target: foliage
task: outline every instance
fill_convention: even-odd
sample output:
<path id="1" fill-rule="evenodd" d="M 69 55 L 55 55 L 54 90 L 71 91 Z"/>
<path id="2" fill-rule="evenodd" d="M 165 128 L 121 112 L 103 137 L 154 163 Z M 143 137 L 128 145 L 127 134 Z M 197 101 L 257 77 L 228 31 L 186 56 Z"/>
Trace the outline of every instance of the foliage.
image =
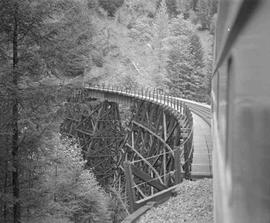
<path id="1" fill-rule="evenodd" d="M 185 19 L 191 18 L 190 17 L 191 10 L 192 11 L 196 9 L 196 0 L 178 0 L 178 9 L 182 14 Z"/>
<path id="2" fill-rule="evenodd" d="M 47 62 L 47 66 L 50 70 L 54 70 L 56 74 L 61 74 L 67 76 L 75 76 L 82 75 L 86 69 L 88 69 L 90 57 L 89 58 L 90 49 L 89 45 L 93 35 L 93 26 L 90 17 L 86 14 L 90 13 L 86 10 L 86 6 L 83 4 L 76 4 L 72 3 L 64 8 L 69 12 L 64 16 L 59 18 L 55 18 L 50 28 L 51 28 L 50 32 L 56 33 L 57 37 L 52 40 L 47 42 L 41 47 L 45 50 L 41 53 L 46 57 Z M 57 67 L 54 66 L 57 64 Z"/>
<path id="3" fill-rule="evenodd" d="M 100 27 L 99 36 L 95 36 L 93 45 L 95 45 L 96 53 L 102 61 L 102 66 L 94 66 L 85 78 L 90 81 L 93 81 L 117 85 L 123 85 L 128 87 L 149 87 L 153 88 L 157 86 L 164 86 L 164 80 L 166 79 L 165 70 L 166 57 L 163 56 L 164 50 L 164 45 L 162 41 L 165 37 L 162 33 L 167 26 L 162 19 L 161 13 L 157 13 L 154 19 L 149 17 L 147 12 L 144 14 L 136 17 L 131 24 L 124 23 L 122 26 L 113 22 L 99 23 Z M 125 6 L 119 10 L 119 18 L 125 13 L 130 14 L 142 13 L 137 6 L 143 1 L 137 1 L 138 5 L 127 2 Z M 163 15 L 168 16 L 165 10 Z M 107 49 L 104 51 L 101 49 Z"/>
<path id="4" fill-rule="evenodd" d="M 167 67 L 168 75 L 170 81 L 168 85 L 170 92 L 174 94 L 172 95 L 183 97 L 187 90 L 189 90 L 189 83 L 191 83 L 191 72 L 192 68 L 190 62 L 190 56 L 188 47 L 189 43 L 189 39 L 186 37 L 181 36 L 171 40 L 171 45 L 169 53 L 168 63 Z"/>
<path id="5" fill-rule="evenodd" d="M 75 143 L 63 142 L 55 136 L 62 116 L 63 99 L 70 94 L 70 90 L 54 86 L 64 81 L 69 83 L 69 77 L 77 77 L 93 84 L 121 85 L 127 88 L 161 88 L 165 91 L 169 89 L 171 94 L 187 97 L 198 100 L 209 100 L 209 94 L 213 56 L 210 45 L 203 41 L 202 34 L 210 36 L 208 30 L 213 33 L 217 8 L 217 0 L 124 0 L 47 0 L 1 0 L 0 5 L 0 94 L 0 178 L 4 180 L 0 181 L 0 221 L 12 221 L 13 207 L 20 204 L 22 217 L 26 222 L 62 222 L 81 221 L 81 217 L 87 217 L 87 212 L 92 213 L 101 221 L 103 215 L 106 219 L 110 211 L 99 206 L 107 205 L 108 199 L 102 190 L 96 185 L 93 175 L 82 168 L 83 162 L 75 152 Z M 49 82 L 48 76 L 53 77 L 52 87 L 44 86 L 44 82 Z M 14 178 L 17 184 L 20 193 L 14 196 Z M 197 30 L 193 23 L 198 23 L 205 31 Z M 86 184 L 93 185 L 93 192 L 100 194 L 94 198 L 90 187 Z M 114 209 L 118 210 L 119 202 L 115 199 Z M 56 165 L 59 171 L 57 177 L 55 173 Z M 66 156 L 67 151 L 75 156 Z M 76 166 L 71 169 L 68 164 Z"/>
<path id="6" fill-rule="evenodd" d="M 204 88 L 206 97 L 206 101 L 209 103 L 210 103 L 211 85 L 211 81 L 213 66 L 213 51 L 210 50 L 206 56 L 205 63 L 204 71 L 205 75 L 203 81 Z"/>
<path id="7" fill-rule="evenodd" d="M 87 75 L 87 80 L 97 82 L 118 85 L 128 85 L 128 87 L 150 87 L 167 88 L 172 79 L 168 63 L 173 66 L 173 54 L 180 56 L 178 50 L 183 47 L 174 44 L 175 50 L 172 46 L 175 42 L 176 37 L 180 38 L 185 37 L 189 39 L 187 52 L 191 55 L 185 57 L 190 58 L 183 60 L 188 62 L 191 71 L 188 73 L 193 81 L 189 88 L 194 89 L 190 91 L 199 93 L 205 86 L 205 82 L 201 83 L 205 75 L 205 55 L 203 55 L 204 48 L 201 45 L 201 41 L 196 32 L 196 27 L 187 19 L 180 15 L 176 17 L 170 16 L 168 8 L 168 1 L 165 0 L 161 1 L 157 0 L 145 1 L 140 0 L 132 1 L 126 1 L 120 8 L 117 13 L 116 20 L 112 22 L 108 20 L 99 20 L 100 31 L 98 31 L 99 36 L 94 42 L 95 52 L 93 56 L 94 66 L 91 71 Z M 177 1 L 178 9 L 182 7 L 186 7 L 185 11 L 190 13 L 194 10 L 198 11 L 199 1 L 184 0 L 182 1 Z M 194 11 L 194 16 L 197 16 Z M 185 12 L 180 10 L 183 14 Z"/>
<path id="8" fill-rule="evenodd" d="M 201 25 L 201 29 L 209 29 L 210 27 L 210 22 L 211 18 L 210 14 L 210 10 L 209 5 L 208 7 L 209 1 L 207 0 L 199 0 L 198 3 L 197 7 L 198 9 L 198 14 L 197 12 Z"/>
<path id="9" fill-rule="evenodd" d="M 99 4 L 103 9 L 107 11 L 109 16 L 114 16 L 115 13 L 119 7 L 121 7 L 124 2 L 124 0 L 98 0 L 99 2 Z"/>
<path id="10" fill-rule="evenodd" d="M 183 18 L 181 15 L 176 18 L 173 18 L 170 22 L 170 31 L 173 36 L 188 36 L 192 35 L 193 32 L 194 34 L 195 29 L 193 25 L 188 21 Z"/>
<path id="11" fill-rule="evenodd" d="M 115 223 L 121 222 L 129 215 L 128 206 L 127 202 L 123 199 L 125 195 L 123 192 L 118 190 L 113 187 L 110 187 L 109 190 L 110 198 L 111 196 L 110 208 L 112 212 L 112 222 Z"/>
<path id="12" fill-rule="evenodd" d="M 84 63 L 87 59 L 87 53 L 84 48 L 91 37 L 90 32 L 86 33 L 84 28 L 90 26 L 91 24 L 83 10 L 86 9 L 84 1 L 44 1 L 40 0 L 30 1 L 22 1 L 16 0 L 10 1 L 4 0 L 0 2 L 0 16 L 1 20 L 0 29 L 1 40 L 0 41 L 0 50 L 1 54 L 0 58 L 2 65 L 0 70 L 1 86 L 3 86 L 4 98 L 11 106 L 5 105 L 8 115 L 4 118 L 8 118 L 9 125 L 2 131 L 6 133 L 7 140 L 7 144 L 5 148 L 0 148 L 5 151 L 4 167 L 9 165 L 13 168 L 6 169 L 2 169 L 5 180 L 2 186 L 9 199 L 4 199 L 3 204 L 4 208 L 3 215 L 1 210 L 1 215 L 5 221 L 10 218 L 19 223 L 27 210 L 23 209 L 26 206 L 24 198 L 26 194 L 25 188 L 31 188 L 30 183 L 31 178 L 28 174 L 32 173 L 28 164 L 23 161 L 30 159 L 31 155 L 37 155 L 36 150 L 40 143 L 40 137 L 44 134 L 48 134 L 49 125 L 55 121 L 51 116 L 56 111 L 48 111 L 47 108 L 56 109 L 50 105 L 38 103 L 43 96 L 24 89 L 35 86 L 37 90 L 39 80 L 45 76 L 50 75 L 76 75 L 80 74 L 84 71 L 85 67 Z M 75 30 L 78 35 L 71 35 Z M 66 38 L 67 33 L 70 38 Z M 30 112 L 32 116 L 27 116 Z M 49 95 L 48 91 L 44 94 Z M 36 114 L 41 115 L 38 118 Z M 41 110 L 45 111 L 40 113 Z"/>
<path id="13" fill-rule="evenodd" d="M 108 200 L 98 184 L 93 174 L 88 170 L 84 170 L 85 161 L 83 159 L 79 147 L 73 142 L 66 139 L 60 141 L 59 138 L 55 138 L 52 145 L 51 158 L 54 162 L 47 167 L 41 179 L 45 181 L 42 185 L 45 187 L 45 192 L 49 198 L 51 193 L 54 197 L 54 201 L 49 200 L 48 207 L 51 213 L 61 212 L 68 216 L 72 219 L 76 219 L 80 222 L 87 219 L 93 222 L 108 222 L 108 217 L 107 208 L 108 204 Z M 70 213 L 67 213 L 68 209 Z"/>
<path id="14" fill-rule="evenodd" d="M 166 67 L 167 53 L 164 49 L 164 43 L 165 39 L 169 36 L 169 27 L 168 29 L 169 23 L 169 17 L 167 11 L 166 1 L 162 0 L 158 9 L 155 17 L 153 22 L 153 26 L 154 30 L 153 31 L 153 37 L 152 41 L 153 51 L 154 54 L 157 59 L 157 68 L 156 72 L 159 77 L 154 77 L 160 80 L 160 77 L 165 76 L 166 76 Z M 158 87 L 162 87 L 162 83 L 157 83 Z M 161 79 L 164 80 L 164 78 Z"/>
<path id="15" fill-rule="evenodd" d="M 197 100 L 203 100 L 204 87 L 202 82 L 203 78 L 204 57 L 201 43 L 199 37 L 195 34 L 195 30 L 191 23 L 185 20 L 180 16 L 179 16 L 171 21 L 171 31 L 172 35 L 169 39 L 169 53 L 167 69 L 170 81 L 168 84 L 169 89 L 172 94 L 179 96 Z"/>
<path id="16" fill-rule="evenodd" d="M 153 22 L 154 30 L 153 48 L 157 49 L 161 48 L 162 42 L 167 36 L 168 38 L 169 32 L 168 26 L 169 24 L 169 19 L 167 11 L 166 1 L 164 0 L 163 0 L 160 5 L 159 7 L 156 15 Z"/>
<path id="17" fill-rule="evenodd" d="M 201 43 L 199 38 L 198 35 L 194 34 L 190 36 L 190 52 L 192 60 L 192 66 L 195 71 L 196 69 L 196 72 L 201 72 L 201 70 L 204 66 L 203 61 L 203 51 Z"/>
<path id="18" fill-rule="evenodd" d="M 201 29 L 206 29 L 210 30 L 211 21 L 214 14 L 217 13 L 217 0 L 198 0 L 197 5 L 197 14 L 201 24 Z"/>
<path id="19" fill-rule="evenodd" d="M 141 0 L 126 0 L 125 3 L 127 8 L 134 12 L 132 13 L 137 15 L 135 16 L 140 16 L 145 15 L 149 17 L 153 18 L 156 12 L 156 4 L 157 0 L 151 0 L 147 1 Z"/>
<path id="20" fill-rule="evenodd" d="M 177 11 L 177 7 L 176 0 L 166 0 L 166 3 L 169 15 L 171 16 L 169 17 L 173 17 L 177 16 L 178 12 Z"/>
<path id="21" fill-rule="evenodd" d="M 174 17 L 177 16 L 178 12 L 177 11 L 177 4 L 176 0 L 167 0 L 165 1 L 168 12 L 168 14 L 170 17 Z M 157 7 L 159 8 L 161 6 L 162 0 L 159 0 L 157 3 Z"/>
<path id="22" fill-rule="evenodd" d="M 88 53 L 86 45 L 91 36 L 91 22 L 84 11 L 85 7 L 83 2 L 63 1 L 44 1 L 36 0 L 34 1 L 2 1 L 1 8 L 6 9 L 1 11 L 1 16 L 5 25 L 1 26 L 0 31 L 4 37 L 1 42 L 6 47 L 5 51 L 2 47 L 3 58 L 9 58 L 7 54 L 11 51 L 10 45 L 4 44 L 8 42 L 12 43 L 12 37 L 13 23 L 12 16 L 14 4 L 18 4 L 17 18 L 19 22 L 18 29 L 18 48 L 20 56 L 18 62 L 18 71 L 22 76 L 29 75 L 37 77 L 41 75 L 53 74 L 60 75 L 70 75 L 75 76 L 83 73 L 87 59 Z M 12 61 L 5 61 L 8 63 Z"/>
<path id="23" fill-rule="evenodd" d="M 37 156 L 32 156 L 32 162 L 36 163 L 35 171 L 33 172 L 36 176 L 36 180 L 32 182 L 31 193 L 28 194 L 26 205 L 28 210 L 31 214 L 30 219 L 38 221 L 44 219 L 68 219 L 72 222 L 84 222 L 87 220 L 91 222 L 109 222 L 109 216 L 108 207 L 109 201 L 105 193 L 98 184 L 93 174 L 88 170 L 84 169 L 85 164 L 80 149 L 76 144 L 76 143 L 68 139 L 60 139 L 60 135 L 56 135 L 55 137 L 45 141 L 39 148 L 40 152 Z"/>

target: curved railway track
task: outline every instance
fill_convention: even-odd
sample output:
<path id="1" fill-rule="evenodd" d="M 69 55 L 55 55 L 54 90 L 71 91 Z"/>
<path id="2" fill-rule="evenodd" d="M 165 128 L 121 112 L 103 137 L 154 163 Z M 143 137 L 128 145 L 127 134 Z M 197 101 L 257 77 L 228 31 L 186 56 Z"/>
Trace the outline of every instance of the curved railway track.
<path id="1" fill-rule="evenodd" d="M 211 112 L 211 106 L 206 104 L 200 103 L 193 101 L 185 99 L 179 98 L 175 98 L 178 100 L 185 103 L 189 108 L 191 111 L 200 117 L 210 126 L 211 126 L 212 113 Z"/>
<path id="2" fill-rule="evenodd" d="M 210 126 L 211 126 L 211 109 L 206 107 L 192 104 L 188 103 L 186 103 L 189 108 L 190 108 L 191 112 L 193 112 L 199 116 Z"/>

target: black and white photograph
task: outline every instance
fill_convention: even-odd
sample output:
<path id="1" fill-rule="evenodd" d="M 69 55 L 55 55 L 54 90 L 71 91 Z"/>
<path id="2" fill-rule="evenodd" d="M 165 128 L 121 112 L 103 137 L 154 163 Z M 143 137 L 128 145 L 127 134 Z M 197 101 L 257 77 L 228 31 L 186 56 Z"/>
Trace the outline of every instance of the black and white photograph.
<path id="1" fill-rule="evenodd" d="M 0 0 L 0 223 L 270 223 L 270 73 L 270 0 Z"/>

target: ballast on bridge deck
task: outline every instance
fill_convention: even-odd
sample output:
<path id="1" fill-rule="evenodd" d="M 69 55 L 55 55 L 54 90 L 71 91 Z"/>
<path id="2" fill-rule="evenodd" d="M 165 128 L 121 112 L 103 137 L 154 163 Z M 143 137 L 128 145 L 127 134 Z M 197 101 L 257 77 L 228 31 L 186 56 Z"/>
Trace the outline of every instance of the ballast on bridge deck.
<path id="1" fill-rule="evenodd" d="M 211 132 L 211 128 L 202 118 L 197 115 L 193 113 L 193 129 L 194 133 L 193 138 L 194 151 L 193 155 L 192 174 L 192 178 L 197 178 L 212 177 L 212 145 Z"/>

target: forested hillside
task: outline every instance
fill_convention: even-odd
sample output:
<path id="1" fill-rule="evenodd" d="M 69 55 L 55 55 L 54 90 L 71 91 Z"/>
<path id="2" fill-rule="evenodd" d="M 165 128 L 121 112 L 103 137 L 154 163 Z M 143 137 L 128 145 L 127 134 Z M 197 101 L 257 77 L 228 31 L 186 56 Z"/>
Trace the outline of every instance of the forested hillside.
<path id="1" fill-rule="evenodd" d="M 208 97 L 210 84 L 209 76 L 211 72 L 212 58 L 212 49 L 216 7 L 216 1 L 208 1 L 204 0 L 198 1 L 179 1 L 173 0 L 161 1 L 153 0 L 149 1 L 137 0 L 127 0 L 125 1 L 112 1 L 111 5 L 107 5 L 102 1 L 102 8 L 95 6 L 96 13 L 94 21 L 98 28 L 98 35 L 94 36 L 91 54 L 91 68 L 84 75 L 84 80 L 93 84 L 97 83 L 99 84 L 103 83 L 115 85 L 124 85 L 128 87 L 161 88 L 175 96 L 180 96 L 202 101 L 209 101 Z M 114 8 L 121 4 L 117 11 Z"/>
<path id="2" fill-rule="evenodd" d="M 63 120 L 65 100 L 75 86 L 85 83 L 92 85 L 108 85 L 123 86 L 127 88 L 141 88 L 160 89 L 172 95 L 209 103 L 210 79 L 213 57 L 212 48 L 217 0 L 68 0 L 0 0 L 0 222 L 6 223 L 33 222 L 63 223 L 72 222 L 119 222 L 127 213 L 125 204 L 121 200 L 122 193 L 109 184 L 105 189 L 100 186 L 91 170 L 86 170 L 82 153 L 74 140 L 63 138 L 59 133 L 59 126 Z"/>

